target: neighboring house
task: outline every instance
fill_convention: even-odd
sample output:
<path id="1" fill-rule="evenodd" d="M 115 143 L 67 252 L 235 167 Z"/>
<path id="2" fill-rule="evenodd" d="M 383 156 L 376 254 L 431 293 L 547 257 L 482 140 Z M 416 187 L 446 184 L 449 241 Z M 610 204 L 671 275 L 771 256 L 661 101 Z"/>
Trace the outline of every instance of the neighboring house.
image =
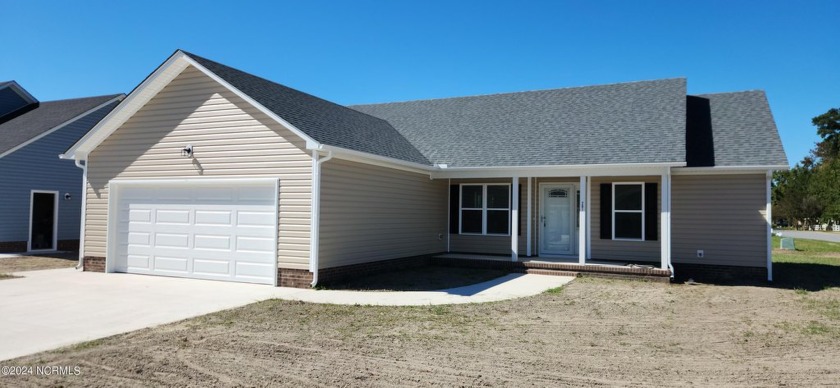
<path id="1" fill-rule="evenodd" d="M 688 96 L 684 78 L 482 96 L 345 107 L 179 50 L 161 65 L 114 110 L 62 157 L 86 161 L 86 220 L 82 243 L 85 270 L 161 275 L 260 283 L 300 287 L 367 272 L 430 261 L 463 265 L 501 266 L 518 270 L 570 270 L 666 277 L 675 272 L 770 278 L 769 185 L 771 173 L 788 165 L 764 92 L 758 91 Z"/>
<path id="2" fill-rule="evenodd" d="M 0 199 L 0 252 L 72 250 L 78 247 L 80 230 L 82 170 L 72 163 L 59 159 L 58 155 L 77 141 L 101 119 L 117 105 L 124 95 L 115 95 L 44 102 L 39 102 L 14 81 L 0 82 Z"/>

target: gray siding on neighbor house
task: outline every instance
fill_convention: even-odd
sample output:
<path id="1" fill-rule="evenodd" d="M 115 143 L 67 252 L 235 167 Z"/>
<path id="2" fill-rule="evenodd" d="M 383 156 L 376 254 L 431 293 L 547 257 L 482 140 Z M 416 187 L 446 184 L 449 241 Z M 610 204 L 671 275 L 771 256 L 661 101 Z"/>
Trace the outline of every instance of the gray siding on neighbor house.
<path id="1" fill-rule="evenodd" d="M 6 87 L 1 89 L 0 90 L 0 117 L 17 110 L 27 105 L 28 105 L 28 101 L 23 98 L 11 87 Z"/>
<path id="2" fill-rule="evenodd" d="M 677 263 L 687 263 L 740 266 L 766 267 L 767 231 L 766 218 L 766 177 L 762 174 L 750 175 L 676 175 L 672 177 L 672 262 Z M 696 250 L 704 250 L 704 259 L 696 258 Z"/>
<path id="3" fill-rule="evenodd" d="M 332 159 L 322 164 L 319 268 L 326 268 L 442 252 L 446 250 L 447 210 L 448 205 L 446 180 L 430 180 L 429 175 L 381 167 L 338 159 Z"/>
<path id="4" fill-rule="evenodd" d="M 59 191 L 58 213 L 58 240 L 77 240 L 79 236 L 82 184 L 82 170 L 76 167 L 73 161 L 59 159 L 58 155 L 62 153 L 80 138 L 109 112 L 119 102 L 115 102 L 110 105 L 102 108 L 15 151 L 0 159 L 0 223 L 0 242 L 28 241 L 30 202 L 31 190 Z M 63 199 L 66 192 L 72 196 L 70 200 Z"/>
<path id="5" fill-rule="evenodd" d="M 89 154 L 85 240 L 85 255 L 105 257 L 108 215 L 108 182 L 113 179 L 132 179 L 193 178 L 270 177 L 279 178 L 278 219 L 278 266 L 282 268 L 308 269 L 309 257 L 312 160 L 302 139 L 197 69 L 188 67 Z M 195 147 L 194 158 L 182 157 L 180 151 L 188 143 Z"/>

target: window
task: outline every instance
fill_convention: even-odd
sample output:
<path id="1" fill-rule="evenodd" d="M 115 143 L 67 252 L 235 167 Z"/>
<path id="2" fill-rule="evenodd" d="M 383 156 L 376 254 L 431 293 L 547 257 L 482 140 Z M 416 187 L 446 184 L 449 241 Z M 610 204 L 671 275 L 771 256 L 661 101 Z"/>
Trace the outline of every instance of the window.
<path id="1" fill-rule="evenodd" d="M 643 240 L 645 226 L 644 223 L 644 206 L 645 202 L 644 193 L 644 184 L 640 183 L 613 183 L 613 200 L 612 207 L 613 218 L 612 222 L 613 228 L 613 239 L 638 240 Z"/>
<path id="2" fill-rule="evenodd" d="M 508 235 L 510 231 L 510 185 L 504 184 L 462 184 L 460 197 L 460 233 L 465 234 L 500 235 Z"/>

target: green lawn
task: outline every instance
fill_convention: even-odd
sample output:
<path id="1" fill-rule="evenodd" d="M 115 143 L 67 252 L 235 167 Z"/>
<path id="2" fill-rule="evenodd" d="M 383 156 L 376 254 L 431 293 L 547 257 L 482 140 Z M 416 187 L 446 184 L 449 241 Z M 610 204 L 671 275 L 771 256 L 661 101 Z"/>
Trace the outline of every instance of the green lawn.
<path id="1" fill-rule="evenodd" d="M 773 236 L 773 261 L 775 278 L 774 282 L 777 286 L 814 291 L 835 287 L 840 287 L 840 243 L 803 239 L 795 239 L 795 251 L 779 249 L 780 243 L 780 237 Z"/>

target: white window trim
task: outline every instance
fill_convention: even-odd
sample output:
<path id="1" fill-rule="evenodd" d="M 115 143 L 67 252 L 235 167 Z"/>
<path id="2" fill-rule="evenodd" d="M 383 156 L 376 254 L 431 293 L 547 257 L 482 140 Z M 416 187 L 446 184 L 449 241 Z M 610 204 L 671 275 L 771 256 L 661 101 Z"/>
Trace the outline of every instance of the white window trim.
<path id="1" fill-rule="evenodd" d="M 645 196 L 645 182 L 612 182 L 612 204 L 611 208 L 612 226 L 612 240 L 619 241 L 645 241 L 645 205 L 646 201 Z M 615 219 L 615 213 L 641 213 L 641 239 L 625 238 L 616 238 L 615 231 L 616 224 Z M 617 210 L 615 206 L 616 195 L 615 194 L 615 187 L 619 185 L 631 186 L 633 185 L 641 187 L 641 210 Z"/>
<path id="2" fill-rule="evenodd" d="M 459 224 L 458 228 L 459 234 L 464 235 L 489 236 L 510 236 L 511 226 L 511 218 L 512 192 L 510 183 L 461 183 L 459 186 L 459 199 L 458 220 Z M 508 233 L 504 234 L 487 232 L 487 210 L 506 210 L 508 213 Z M 488 209 L 487 204 L 487 190 L 488 186 L 507 186 L 509 195 L 507 208 L 492 208 Z M 482 210 L 482 233 L 463 232 L 463 210 Z M 482 208 L 463 208 L 463 186 L 482 186 Z"/>

